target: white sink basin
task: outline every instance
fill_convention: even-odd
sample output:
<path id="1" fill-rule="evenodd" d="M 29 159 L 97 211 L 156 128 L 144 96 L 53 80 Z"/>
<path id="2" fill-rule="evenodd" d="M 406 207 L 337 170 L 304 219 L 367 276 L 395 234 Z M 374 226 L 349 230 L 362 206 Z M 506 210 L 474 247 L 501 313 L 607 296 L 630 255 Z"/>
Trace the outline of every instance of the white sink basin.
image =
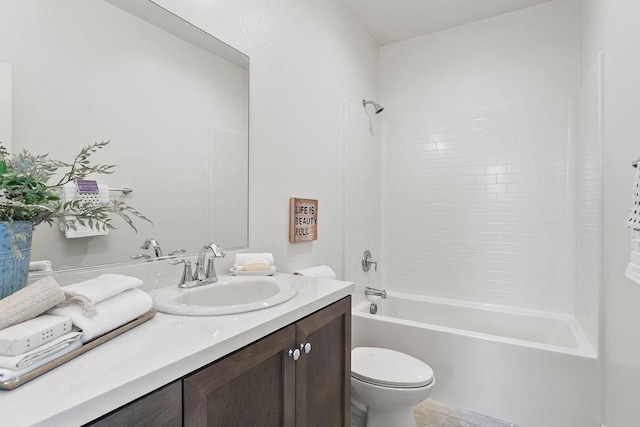
<path id="1" fill-rule="evenodd" d="M 175 286 L 163 289 L 154 295 L 154 309 L 165 313 L 181 315 L 223 315 L 248 312 L 268 308 L 285 302 L 291 299 L 297 294 L 297 290 L 288 280 L 272 277 L 220 277 L 218 282 L 189 289 L 182 289 Z"/>

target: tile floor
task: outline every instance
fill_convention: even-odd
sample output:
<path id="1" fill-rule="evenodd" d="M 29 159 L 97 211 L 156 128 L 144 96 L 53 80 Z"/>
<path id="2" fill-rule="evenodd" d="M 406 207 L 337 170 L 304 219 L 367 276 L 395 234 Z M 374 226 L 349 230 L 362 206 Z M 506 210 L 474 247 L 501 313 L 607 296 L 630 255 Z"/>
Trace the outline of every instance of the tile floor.
<path id="1" fill-rule="evenodd" d="M 416 421 L 417 427 L 519 427 L 514 424 L 462 409 L 450 406 L 446 404 L 429 399 L 415 407 Z"/>

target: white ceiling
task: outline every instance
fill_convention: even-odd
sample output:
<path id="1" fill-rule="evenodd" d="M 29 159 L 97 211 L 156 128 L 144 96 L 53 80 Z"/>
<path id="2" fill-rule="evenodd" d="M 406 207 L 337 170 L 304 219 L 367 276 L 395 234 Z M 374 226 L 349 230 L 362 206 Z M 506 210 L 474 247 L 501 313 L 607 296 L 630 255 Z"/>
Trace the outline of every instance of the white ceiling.
<path id="1" fill-rule="evenodd" d="M 547 2 L 552 0 L 344 0 L 349 6 L 368 31 L 381 46 L 458 26 Z"/>

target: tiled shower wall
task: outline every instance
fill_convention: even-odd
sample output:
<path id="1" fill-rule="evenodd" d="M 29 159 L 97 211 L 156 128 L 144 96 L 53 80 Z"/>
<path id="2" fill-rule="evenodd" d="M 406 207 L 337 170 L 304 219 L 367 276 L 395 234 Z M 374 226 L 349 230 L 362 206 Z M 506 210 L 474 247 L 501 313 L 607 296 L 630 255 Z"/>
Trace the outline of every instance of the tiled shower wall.
<path id="1" fill-rule="evenodd" d="M 580 88 L 580 1 L 558 0 L 380 48 L 380 101 L 386 108 L 382 118 L 386 137 L 381 140 L 387 151 L 383 156 L 382 221 L 383 281 L 390 290 L 574 314 L 575 168 L 575 116 L 578 110 L 575 100 Z"/>
<path id="2" fill-rule="evenodd" d="M 372 112 L 370 117 L 361 106 L 344 103 L 343 114 L 343 132 L 345 156 L 345 181 L 346 185 L 345 198 L 345 279 L 356 283 L 355 301 L 363 297 L 365 286 L 378 287 L 380 274 L 372 268 L 366 273 L 362 270 L 361 261 L 363 253 L 367 249 L 371 251 L 373 258 L 379 260 L 380 250 L 380 150 L 379 141 L 376 137 L 377 119 Z"/>
<path id="3" fill-rule="evenodd" d="M 573 311 L 573 216 L 570 166 L 572 157 L 571 103 L 565 99 L 532 102 L 470 113 L 457 113 L 436 122 L 416 119 L 389 125 L 386 146 L 383 192 L 382 234 L 385 283 L 392 281 L 394 290 L 405 292 L 569 313 Z"/>

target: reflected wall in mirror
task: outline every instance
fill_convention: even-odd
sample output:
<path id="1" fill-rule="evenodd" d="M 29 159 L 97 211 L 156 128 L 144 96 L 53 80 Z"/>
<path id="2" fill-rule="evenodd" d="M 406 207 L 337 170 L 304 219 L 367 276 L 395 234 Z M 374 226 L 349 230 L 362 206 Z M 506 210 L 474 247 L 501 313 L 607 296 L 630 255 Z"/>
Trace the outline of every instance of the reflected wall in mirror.
<path id="1" fill-rule="evenodd" d="M 247 247 L 248 243 L 248 57 L 147 0 L 4 0 L 0 5 L 0 64 L 10 70 L 12 129 L 0 134 L 12 136 L 13 141 L 2 141 L 16 152 L 23 149 L 69 162 L 82 147 L 95 141 L 110 140 L 108 147 L 94 155 L 94 162 L 119 166 L 114 174 L 94 177 L 101 183 L 114 188 L 131 187 L 133 193 L 110 192 L 110 197 L 123 199 L 152 220 L 152 225 L 137 221 L 137 234 L 119 219 L 113 220 L 116 227 L 109 235 L 69 239 L 60 230 L 43 225 L 35 229 L 32 260 L 51 260 L 55 270 L 129 261 L 131 256 L 141 254 L 154 257 L 154 250 L 140 249 L 145 239 L 152 237 L 160 243 L 164 255 L 179 249 L 194 253 L 210 240 L 225 248 Z M 134 15 L 111 3 L 130 10 Z"/>

